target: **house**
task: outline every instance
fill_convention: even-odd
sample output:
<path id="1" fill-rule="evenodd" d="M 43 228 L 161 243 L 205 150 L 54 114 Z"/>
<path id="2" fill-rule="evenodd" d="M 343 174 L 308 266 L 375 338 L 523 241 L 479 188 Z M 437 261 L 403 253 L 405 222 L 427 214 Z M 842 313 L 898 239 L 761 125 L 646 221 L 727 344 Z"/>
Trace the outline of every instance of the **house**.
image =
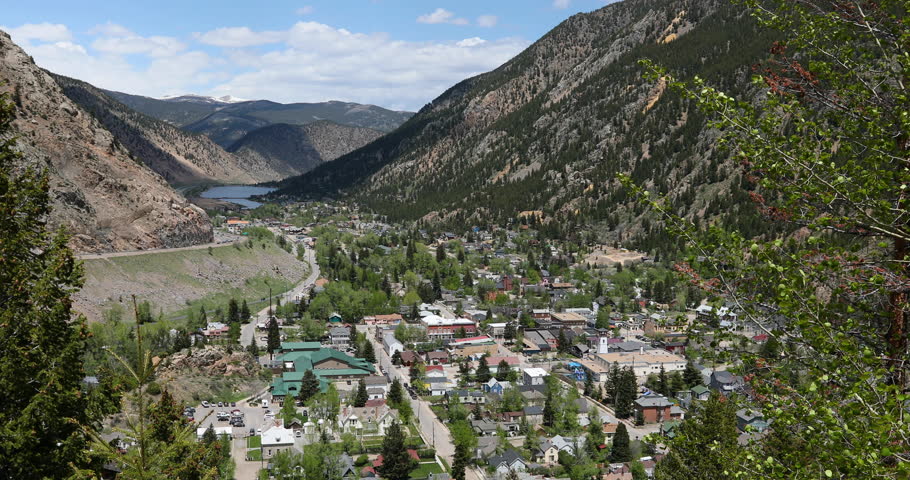
<path id="1" fill-rule="evenodd" d="M 563 451 L 574 456 L 584 448 L 584 437 L 563 437 L 558 435 L 548 439 L 542 439 L 534 453 L 534 459 L 548 466 L 554 465 L 558 463 L 559 453 Z"/>
<path id="2" fill-rule="evenodd" d="M 652 423 L 659 423 L 671 419 L 671 408 L 675 405 L 665 397 L 658 395 L 642 396 L 635 400 L 633 405 L 636 415 L 640 415 L 645 424 Z"/>
<path id="3" fill-rule="evenodd" d="M 425 353 L 425 360 L 427 365 L 444 365 L 449 363 L 450 358 L 448 353 L 444 351 L 433 351 Z"/>
<path id="4" fill-rule="evenodd" d="M 522 386 L 519 389 L 526 405 L 538 405 L 542 406 L 546 400 L 546 396 L 544 392 L 544 386 L 533 386 L 532 387 Z"/>
<path id="5" fill-rule="evenodd" d="M 710 395 L 710 389 L 702 385 L 698 385 L 690 389 L 678 392 L 676 396 L 680 403 L 685 408 L 690 408 L 695 401 L 702 401 L 707 400 Z"/>
<path id="6" fill-rule="evenodd" d="M 543 421 L 543 407 L 536 405 L 532 405 L 524 407 L 523 412 L 524 417 L 526 422 L 530 425 L 540 425 Z"/>
<path id="7" fill-rule="evenodd" d="M 343 453 L 340 458 L 341 462 L 340 469 L 340 477 L 344 480 L 352 480 L 359 479 L 360 475 L 354 465 L 354 460 L 351 456 L 346 453 Z"/>
<path id="8" fill-rule="evenodd" d="M 488 418 L 484 418 L 479 420 L 471 419 L 470 422 L 473 429 L 479 436 L 489 436 L 496 435 L 499 428 L 501 428 L 498 423 Z"/>
<path id="9" fill-rule="evenodd" d="M 363 378 L 367 391 L 369 400 L 385 399 L 389 389 L 390 388 L 388 380 L 385 376 L 374 376 L 376 375 Z"/>
<path id="10" fill-rule="evenodd" d="M 225 335 L 229 332 L 230 328 L 229 326 L 223 323 L 219 322 L 211 322 L 207 324 L 206 328 L 202 330 L 202 334 L 206 337 L 220 337 Z"/>
<path id="11" fill-rule="evenodd" d="M 500 381 L 493 377 L 489 381 L 482 385 L 482 390 L 487 393 L 492 393 L 502 395 L 505 390 L 511 387 L 511 383 L 506 381 Z"/>
<path id="12" fill-rule="evenodd" d="M 401 361 L 401 365 L 410 367 L 415 363 L 419 363 L 420 361 L 419 356 L 415 352 L 411 351 L 402 351 L 400 354 Z"/>
<path id="13" fill-rule="evenodd" d="M 487 359 L 487 363 L 492 373 L 497 374 L 499 373 L 499 364 L 504 361 L 509 366 L 510 370 L 516 371 L 520 366 L 520 361 L 518 357 L 514 356 L 488 356 Z"/>
<path id="14" fill-rule="evenodd" d="M 294 434 L 293 430 L 284 428 L 280 426 L 274 426 L 263 432 L 261 439 L 262 455 L 264 459 L 272 458 L 280 452 L 291 450 L 294 446 Z"/>
<path id="15" fill-rule="evenodd" d="M 246 228 L 250 226 L 250 221 L 242 220 L 234 218 L 229 218 L 231 219 L 227 219 L 226 224 L 228 231 L 233 234 L 238 234 L 242 232 Z"/>
<path id="16" fill-rule="evenodd" d="M 710 388 L 719 392 L 726 396 L 727 396 L 742 388 L 744 384 L 742 377 L 734 375 L 730 372 L 726 371 L 715 371 L 711 374 L 710 381 Z"/>
<path id="17" fill-rule="evenodd" d="M 529 465 L 515 449 L 508 449 L 501 455 L 495 456 L 490 458 L 488 464 L 495 470 L 498 475 L 507 475 L 510 471 L 519 472 L 528 471 Z"/>
<path id="18" fill-rule="evenodd" d="M 524 369 L 523 373 L 523 377 L 524 385 L 528 386 L 535 385 L 544 385 L 545 381 L 545 377 L 549 375 L 544 369 L 535 367 L 536 368 L 528 368 Z"/>
<path id="19" fill-rule="evenodd" d="M 477 437 L 477 446 L 475 449 L 475 459 L 486 459 L 496 454 L 496 452 L 499 446 L 499 439 L 494 436 L 489 437 Z"/>
<path id="20" fill-rule="evenodd" d="M 339 415 L 338 421 L 339 429 L 345 433 L 351 433 L 367 435 L 385 435 L 386 429 L 396 421 L 398 417 L 397 411 L 392 409 L 386 405 L 372 407 L 347 407 L 343 408 Z"/>
<path id="21" fill-rule="evenodd" d="M 452 383 L 447 377 L 443 376 L 441 377 L 428 377 L 423 381 L 431 396 L 444 396 L 448 394 L 453 387 Z"/>
<path id="22" fill-rule="evenodd" d="M 339 348 L 347 348 L 350 344 L 350 329 L 346 327 L 332 327 L 329 331 L 329 335 L 331 343 L 334 347 Z"/>
<path id="23" fill-rule="evenodd" d="M 404 345 L 400 341 L 395 338 L 394 333 L 390 332 L 383 335 L 383 348 L 390 357 L 394 356 L 396 352 L 400 353 L 404 351 Z"/>
<path id="24" fill-rule="evenodd" d="M 481 391 L 460 389 L 448 392 L 447 396 L 456 398 L 459 403 L 471 405 L 478 404 L 486 404 L 486 397 Z"/>
<path id="25" fill-rule="evenodd" d="M 339 324 L 343 322 L 343 318 L 337 312 L 333 312 L 328 318 L 328 323 Z"/>
<path id="26" fill-rule="evenodd" d="M 736 412 L 737 422 L 737 426 L 740 431 L 746 432 L 749 427 L 756 431 L 761 432 L 767 429 L 768 425 L 761 411 L 746 408 L 748 409 L 741 409 Z"/>
<path id="27" fill-rule="evenodd" d="M 499 322 L 495 323 L 491 323 L 487 325 L 487 333 L 494 338 L 499 339 L 503 338 L 505 331 L 507 323 L 503 322 Z"/>

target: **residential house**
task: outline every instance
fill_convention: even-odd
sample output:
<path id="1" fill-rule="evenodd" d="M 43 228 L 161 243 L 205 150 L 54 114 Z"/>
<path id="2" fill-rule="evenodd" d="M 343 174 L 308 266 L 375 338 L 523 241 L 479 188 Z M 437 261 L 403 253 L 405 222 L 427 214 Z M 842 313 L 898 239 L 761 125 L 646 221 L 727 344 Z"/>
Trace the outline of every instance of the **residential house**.
<path id="1" fill-rule="evenodd" d="M 400 353 L 404 351 L 404 345 L 400 341 L 396 339 L 393 332 L 390 332 L 383 335 L 383 348 L 387 354 L 391 357 L 396 353 Z"/>
<path id="2" fill-rule="evenodd" d="M 331 344 L 336 348 L 342 349 L 346 348 L 350 346 L 350 329 L 346 327 L 332 327 L 329 331 L 329 335 Z"/>
<path id="3" fill-rule="evenodd" d="M 368 435 L 376 435 L 380 436 L 385 435 L 386 430 L 393 422 L 397 421 L 397 411 L 392 409 L 386 405 L 374 407 L 347 407 L 343 408 L 339 415 L 338 422 L 339 428 L 341 432 Z"/>
<path id="4" fill-rule="evenodd" d="M 768 428 L 768 424 L 765 420 L 761 411 L 749 408 L 745 409 L 741 409 L 736 412 L 737 422 L 737 426 L 741 432 L 746 432 L 747 428 L 751 427 L 752 430 L 759 432 L 763 432 Z"/>
<path id="5" fill-rule="evenodd" d="M 676 396 L 679 400 L 682 407 L 689 409 L 695 401 L 702 401 L 707 400 L 710 395 L 710 389 L 702 385 L 698 385 L 687 390 L 677 392 Z"/>
<path id="6" fill-rule="evenodd" d="M 459 401 L 457 402 L 468 405 L 481 404 L 486 404 L 486 398 L 482 391 L 458 389 L 448 392 L 447 397 L 453 397 Z"/>
<path id="7" fill-rule="evenodd" d="M 554 465 L 558 463 L 559 453 L 563 451 L 574 456 L 584 448 L 585 437 L 563 437 L 558 435 L 548 439 L 542 439 L 534 453 L 534 460 L 548 466 Z"/>
<path id="8" fill-rule="evenodd" d="M 449 363 L 450 359 L 448 352 L 442 351 L 433 351 L 425 353 L 425 361 L 427 365 L 445 365 Z"/>
<path id="9" fill-rule="evenodd" d="M 526 422 L 530 425 L 538 425 L 542 423 L 543 419 L 543 407 L 538 405 L 530 405 L 523 408 L 523 414 Z"/>
<path id="10" fill-rule="evenodd" d="M 440 377 L 428 377 L 424 379 L 424 383 L 429 391 L 430 396 L 445 396 L 450 392 L 454 385 L 447 377 L 444 376 Z"/>
<path id="11" fill-rule="evenodd" d="M 495 471 L 499 475 L 507 475 L 510 471 L 519 472 L 524 472 L 528 470 L 529 464 L 515 449 L 508 449 L 501 455 L 495 456 L 490 458 L 488 463 Z"/>
<path id="12" fill-rule="evenodd" d="M 526 405 L 543 405 L 546 399 L 545 386 L 541 385 L 537 385 L 533 386 L 522 386 L 518 388 L 523 398 Z"/>
<path id="13" fill-rule="evenodd" d="M 744 384 L 742 377 L 735 375 L 728 371 L 715 371 L 711 374 L 710 381 L 710 388 L 719 392 L 726 396 L 727 396 L 742 388 Z"/>
<path id="14" fill-rule="evenodd" d="M 545 385 L 545 377 L 549 375 L 544 369 L 535 367 L 536 368 L 527 368 L 523 370 L 523 380 L 525 386 L 541 385 Z"/>
<path id="15" fill-rule="evenodd" d="M 280 452 L 291 450 L 294 446 L 294 432 L 290 429 L 286 429 L 281 426 L 274 426 L 264 431 L 261 437 L 262 457 L 266 459 L 272 458 Z"/>
<path id="16" fill-rule="evenodd" d="M 403 366 L 407 366 L 409 367 L 416 363 L 420 362 L 420 358 L 416 352 L 410 351 L 402 351 L 400 354 L 401 362 Z"/>
<path id="17" fill-rule="evenodd" d="M 514 356 L 497 356 L 487 356 L 487 363 L 492 373 L 497 374 L 499 373 L 499 364 L 504 360 L 511 370 L 516 371 L 520 366 L 520 361 L 518 357 Z"/>
<path id="18" fill-rule="evenodd" d="M 333 312 L 327 319 L 328 323 L 337 324 L 343 323 L 343 319 L 341 315 L 336 312 Z"/>
<path id="19" fill-rule="evenodd" d="M 368 393 L 369 400 L 384 399 L 388 393 L 390 387 L 387 377 L 375 375 L 366 377 L 363 379 Z"/>
<path id="20" fill-rule="evenodd" d="M 503 339 L 507 323 L 503 322 L 498 322 L 496 323 L 491 323 L 487 325 L 487 333 L 494 338 L 499 339 Z"/>
<path id="21" fill-rule="evenodd" d="M 492 393 L 502 395 L 505 390 L 511 387 L 511 383 L 507 381 L 500 381 L 493 377 L 489 381 L 482 385 L 482 390 L 487 393 Z"/>
<path id="22" fill-rule="evenodd" d="M 635 400 L 633 407 L 636 412 L 636 415 L 640 415 L 645 424 L 654 423 L 658 423 L 672 419 L 671 408 L 675 405 L 665 397 L 658 395 L 642 396 Z"/>

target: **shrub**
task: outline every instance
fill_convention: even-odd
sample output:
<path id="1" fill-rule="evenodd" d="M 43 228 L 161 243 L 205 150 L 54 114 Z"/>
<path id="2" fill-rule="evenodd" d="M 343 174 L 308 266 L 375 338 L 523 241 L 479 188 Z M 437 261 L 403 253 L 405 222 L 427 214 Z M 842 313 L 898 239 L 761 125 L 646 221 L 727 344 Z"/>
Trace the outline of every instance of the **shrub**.
<path id="1" fill-rule="evenodd" d="M 162 391 L 162 389 L 160 385 L 156 382 L 152 382 L 148 384 L 146 392 L 152 395 L 159 395 Z"/>

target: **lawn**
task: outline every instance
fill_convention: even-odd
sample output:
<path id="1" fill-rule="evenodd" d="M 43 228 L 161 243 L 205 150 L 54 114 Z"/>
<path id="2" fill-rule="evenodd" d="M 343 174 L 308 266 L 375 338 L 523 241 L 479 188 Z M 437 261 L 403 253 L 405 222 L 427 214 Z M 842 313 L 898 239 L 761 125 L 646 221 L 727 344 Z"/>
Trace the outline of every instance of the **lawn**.
<path id="1" fill-rule="evenodd" d="M 262 454 L 261 450 L 257 448 L 258 449 L 252 449 L 247 451 L 247 456 L 250 462 L 251 461 L 260 461 L 261 459 L 261 454 Z"/>
<path id="2" fill-rule="evenodd" d="M 435 473 L 442 473 L 443 469 L 437 463 L 433 462 L 431 463 L 422 463 L 414 470 L 410 474 L 410 478 L 426 478 L 428 474 Z"/>
<path id="3" fill-rule="evenodd" d="M 260 448 L 261 446 L 261 436 L 252 436 L 247 438 L 247 448 Z"/>

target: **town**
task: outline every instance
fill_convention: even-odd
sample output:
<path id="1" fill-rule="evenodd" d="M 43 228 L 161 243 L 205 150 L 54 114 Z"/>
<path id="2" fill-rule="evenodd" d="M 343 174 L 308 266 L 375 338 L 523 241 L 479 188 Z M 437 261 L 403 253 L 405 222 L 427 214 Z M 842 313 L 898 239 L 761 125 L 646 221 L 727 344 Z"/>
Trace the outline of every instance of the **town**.
<path id="1" fill-rule="evenodd" d="M 220 219 L 222 229 L 238 235 L 268 228 L 280 242 L 296 248 L 298 257 L 314 263 L 308 279 L 244 321 L 239 334 L 231 335 L 231 326 L 213 320 L 191 335 L 204 349 L 247 348 L 270 375 L 269 386 L 237 402 L 206 401 L 184 407 L 184 416 L 196 422 L 198 439 L 226 436 L 232 443 L 238 478 L 284 478 L 303 468 L 308 451 L 329 459 L 330 478 L 405 478 L 439 480 L 449 478 L 572 478 L 647 479 L 664 454 L 662 439 L 670 438 L 691 410 L 713 398 L 750 397 L 743 378 L 749 367 L 737 361 L 736 351 L 773 351 L 777 346 L 751 322 L 738 316 L 735 304 L 707 296 L 669 265 L 617 245 L 587 245 L 545 240 L 534 228 L 534 217 L 510 229 L 475 228 L 463 234 L 400 229 L 343 205 L 310 203 L 286 205 L 277 216 L 259 218 L 254 214 Z M 759 411 L 743 407 L 735 413 L 742 443 L 762 434 L 768 426 Z M 389 442 L 398 442 L 402 454 L 386 459 L 382 453 Z"/>

